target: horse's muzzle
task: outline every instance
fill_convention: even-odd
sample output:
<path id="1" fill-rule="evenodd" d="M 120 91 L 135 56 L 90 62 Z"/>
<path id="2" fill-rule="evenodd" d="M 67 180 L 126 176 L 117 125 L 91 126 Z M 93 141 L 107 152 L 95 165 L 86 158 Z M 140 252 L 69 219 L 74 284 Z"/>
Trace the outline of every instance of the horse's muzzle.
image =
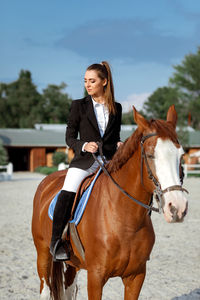
<path id="1" fill-rule="evenodd" d="M 164 209 L 163 207 L 164 216 L 166 220 L 168 223 L 183 222 L 185 216 L 186 216 L 188 209 L 188 202 L 186 198 L 184 196 L 180 197 L 168 197 L 172 195 L 169 195 L 169 193 L 167 198 L 166 196 L 165 202 Z"/>

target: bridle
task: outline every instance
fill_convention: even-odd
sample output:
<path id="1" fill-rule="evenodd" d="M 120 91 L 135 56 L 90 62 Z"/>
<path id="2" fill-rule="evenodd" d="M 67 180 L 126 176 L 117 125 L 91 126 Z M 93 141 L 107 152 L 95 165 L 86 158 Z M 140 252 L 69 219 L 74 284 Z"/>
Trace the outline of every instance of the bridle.
<path id="1" fill-rule="evenodd" d="M 156 136 L 157 136 L 157 133 L 152 133 L 142 137 L 140 142 L 141 150 L 141 182 L 144 187 L 143 180 L 143 163 L 144 161 L 147 169 L 148 177 L 148 178 L 152 180 L 155 186 L 155 189 L 153 193 L 157 202 L 158 206 L 158 212 L 161 213 L 163 205 L 164 205 L 163 200 L 163 195 L 168 192 L 172 191 L 177 190 L 188 193 L 188 191 L 180 185 L 175 185 L 165 188 L 167 189 L 162 190 L 159 181 L 156 179 L 151 170 L 148 161 L 147 156 L 144 149 L 143 145 L 146 140 L 151 137 Z"/>
<path id="2" fill-rule="evenodd" d="M 151 179 L 155 185 L 155 189 L 153 193 L 157 202 L 158 206 L 158 208 L 153 207 L 153 202 L 148 205 L 138 200 L 132 196 L 127 192 L 118 184 L 105 167 L 106 162 L 103 155 L 102 147 L 102 143 L 98 142 L 97 141 L 100 156 L 103 162 L 104 163 L 100 162 L 96 155 L 92 153 L 93 157 L 97 162 L 103 171 L 112 181 L 118 188 L 121 192 L 127 196 L 132 200 L 149 211 L 148 212 L 149 214 L 152 210 L 153 211 L 161 213 L 163 209 L 164 200 L 163 199 L 163 195 L 164 193 L 176 190 L 188 192 L 187 190 L 180 185 L 174 185 L 162 190 L 160 184 L 153 174 L 150 168 L 146 154 L 143 145 L 144 143 L 147 139 L 157 135 L 157 133 L 152 133 L 145 136 L 142 136 L 140 143 L 141 149 L 141 182 L 144 187 L 143 180 L 143 163 L 144 161 L 147 169 L 149 179 Z"/>

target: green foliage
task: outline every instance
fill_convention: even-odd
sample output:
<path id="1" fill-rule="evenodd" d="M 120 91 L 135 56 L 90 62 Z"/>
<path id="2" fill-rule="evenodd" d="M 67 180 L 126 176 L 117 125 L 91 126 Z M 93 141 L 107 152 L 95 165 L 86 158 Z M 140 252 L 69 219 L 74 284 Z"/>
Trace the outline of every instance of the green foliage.
<path id="1" fill-rule="evenodd" d="M 0 100 L 1 104 L 0 109 L 0 127 L 20 128 L 33 127 L 34 124 L 41 121 L 41 111 L 42 113 L 41 100 L 42 100 L 41 96 L 37 91 L 35 85 L 32 83 L 31 72 L 22 70 L 19 75 L 19 79 L 16 81 L 9 84 L 1 84 L 0 89 L 1 94 L 0 95 Z"/>
<path id="2" fill-rule="evenodd" d="M 55 151 L 52 158 L 53 162 L 54 167 L 55 166 L 59 166 L 58 165 L 63 162 L 64 163 L 66 163 L 67 157 L 67 156 L 64 152 L 56 151 Z"/>
<path id="3" fill-rule="evenodd" d="M 3 146 L 3 144 L 1 140 L 0 141 L 0 165 L 7 165 L 8 161 L 8 155 L 6 150 Z"/>
<path id="4" fill-rule="evenodd" d="M 196 129 L 200 129 L 200 116 L 199 118 L 200 110 L 200 47 L 196 54 L 190 54 L 186 56 L 180 65 L 174 66 L 175 72 L 169 80 L 171 86 L 158 88 L 149 98 L 144 104 L 144 108 L 143 113 L 146 117 L 150 118 L 159 119 L 166 119 L 167 112 L 170 105 L 174 104 L 178 114 L 178 126 L 188 126 L 188 121 L 191 115 L 191 126 Z M 183 131 L 180 135 L 184 136 Z"/>
<path id="5" fill-rule="evenodd" d="M 188 111 L 190 112 L 191 118 L 191 124 L 193 128 L 200 130 L 200 97 L 197 97 L 199 98 L 193 99 L 191 100 L 188 106 Z"/>
<path id="6" fill-rule="evenodd" d="M 194 93 L 194 96 L 199 96 L 200 94 L 200 46 L 196 54 L 190 54 L 185 56 L 183 60 L 181 65 L 178 65 L 174 66 L 175 72 L 170 80 L 170 82 L 177 86 L 181 89 L 185 91 L 187 93 Z"/>
<path id="7" fill-rule="evenodd" d="M 61 83 L 59 86 L 55 85 L 48 85 L 48 87 L 47 88 L 43 90 L 43 96 L 42 94 L 43 102 L 44 118 L 46 123 L 66 123 L 67 120 L 69 115 L 69 112 L 71 104 L 71 100 L 66 93 L 62 92 L 66 87 L 66 83 Z"/>
<path id="8" fill-rule="evenodd" d="M 40 166 L 38 167 L 33 171 L 39 173 L 46 175 L 48 175 L 52 173 L 57 171 L 58 170 L 57 167 L 53 166 L 55 167 Z"/>
<path id="9" fill-rule="evenodd" d="M 200 174 L 189 174 L 186 176 L 191 177 L 200 177 Z"/>
<path id="10" fill-rule="evenodd" d="M 172 104 L 175 104 L 177 111 L 180 109 L 180 105 L 179 96 L 178 90 L 176 88 L 168 87 L 161 87 L 163 88 L 158 88 L 148 99 L 144 104 L 144 113 L 148 118 L 161 119 L 165 120 L 168 109 Z"/>
<path id="11" fill-rule="evenodd" d="M 133 111 L 129 111 L 131 112 L 123 113 L 122 116 L 122 123 L 123 125 L 134 124 L 133 113 Z"/>
<path id="12" fill-rule="evenodd" d="M 32 77 L 30 71 L 26 71 L 22 70 L 19 75 L 19 78 L 15 81 L 8 84 L 0 83 L 0 128 L 33 128 L 35 123 L 66 123 L 69 112 L 69 108 L 72 100 L 62 91 L 66 88 L 66 84 L 62 83 L 62 84 L 58 86 L 54 85 L 49 85 L 45 90 L 44 88 L 43 95 L 39 93 L 36 88 L 32 81 Z"/>
<path id="13" fill-rule="evenodd" d="M 181 145 L 188 145 L 189 143 L 189 135 L 188 130 L 185 130 L 184 127 L 180 126 L 179 127 L 177 131 L 178 139 Z"/>
<path id="14" fill-rule="evenodd" d="M 172 78 L 170 78 L 170 83 L 174 86 L 180 91 L 182 100 L 182 110 L 187 113 L 186 117 L 187 119 L 190 112 L 191 118 L 191 126 L 197 129 L 200 129 L 200 116 L 199 118 L 200 110 L 200 46 L 196 54 L 190 54 L 185 56 L 181 64 L 174 66 L 175 72 Z"/>

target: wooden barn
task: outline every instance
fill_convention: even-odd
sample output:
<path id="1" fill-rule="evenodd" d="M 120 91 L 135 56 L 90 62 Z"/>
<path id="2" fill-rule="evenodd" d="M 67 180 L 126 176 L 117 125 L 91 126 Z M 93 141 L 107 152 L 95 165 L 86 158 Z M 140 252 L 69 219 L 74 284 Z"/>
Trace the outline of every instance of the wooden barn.
<path id="1" fill-rule="evenodd" d="M 14 171 L 34 171 L 36 167 L 41 166 L 52 166 L 52 156 L 55 151 L 63 151 L 68 152 L 65 141 L 65 136 L 66 124 L 36 124 L 34 129 L 0 129 L 0 138 L 2 141 L 5 148 L 7 149 L 9 157 L 9 161 L 13 163 Z M 195 156 L 194 153 L 200 150 L 200 131 L 195 131 L 191 128 L 187 128 L 187 138 L 183 146 L 186 153 L 184 159 L 186 163 L 198 163 L 198 157 Z M 121 125 L 121 140 L 125 141 L 132 133 L 135 130 L 136 126 L 132 125 Z"/>
<path id="2" fill-rule="evenodd" d="M 4 146 L 7 150 L 9 157 L 9 161 L 13 163 L 14 171 L 34 171 L 36 167 L 41 166 L 52 166 L 52 155 L 56 150 L 61 151 L 66 151 L 65 134 L 66 125 L 64 126 L 55 126 L 52 130 L 52 127 L 47 128 L 41 124 L 39 129 L 37 126 L 35 129 L 0 129 L 0 138 L 2 141 Z"/>

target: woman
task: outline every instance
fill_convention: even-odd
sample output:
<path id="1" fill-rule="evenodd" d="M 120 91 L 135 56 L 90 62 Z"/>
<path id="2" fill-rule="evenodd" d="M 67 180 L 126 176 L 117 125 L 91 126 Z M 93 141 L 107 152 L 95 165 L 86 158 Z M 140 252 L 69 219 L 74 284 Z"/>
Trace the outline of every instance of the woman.
<path id="1" fill-rule="evenodd" d="M 118 147 L 120 146 L 120 131 L 122 110 L 121 105 L 114 100 L 114 91 L 112 77 L 110 68 L 108 62 L 103 62 L 100 64 L 94 64 L 88 67 L 85 74 L 85 87 L 89 96 L 82 99 L 78 100 L 72 102 L 71 110 L 66 131 L 66 144 L 75 151 L 75 155 L 69 167 L 64 183 L 63 187 L 59 195 L 54 212 L 51 244 L 50 251 L 53 256 L 54 260 L 60 261 L 69 259 L 69 253 L 66 252 L 65 246 L 61 238 L 63 230 L 67 221 L 69 220 L 75 195 L 79 185 L 84 178 L 95 171 L 98 166 L 93 157 L 92 153 L 98 154 L 98 147 L 97 142 L 101 142 L 102 146 L 103 154 L 106 160 L 110 160 Z"/>

